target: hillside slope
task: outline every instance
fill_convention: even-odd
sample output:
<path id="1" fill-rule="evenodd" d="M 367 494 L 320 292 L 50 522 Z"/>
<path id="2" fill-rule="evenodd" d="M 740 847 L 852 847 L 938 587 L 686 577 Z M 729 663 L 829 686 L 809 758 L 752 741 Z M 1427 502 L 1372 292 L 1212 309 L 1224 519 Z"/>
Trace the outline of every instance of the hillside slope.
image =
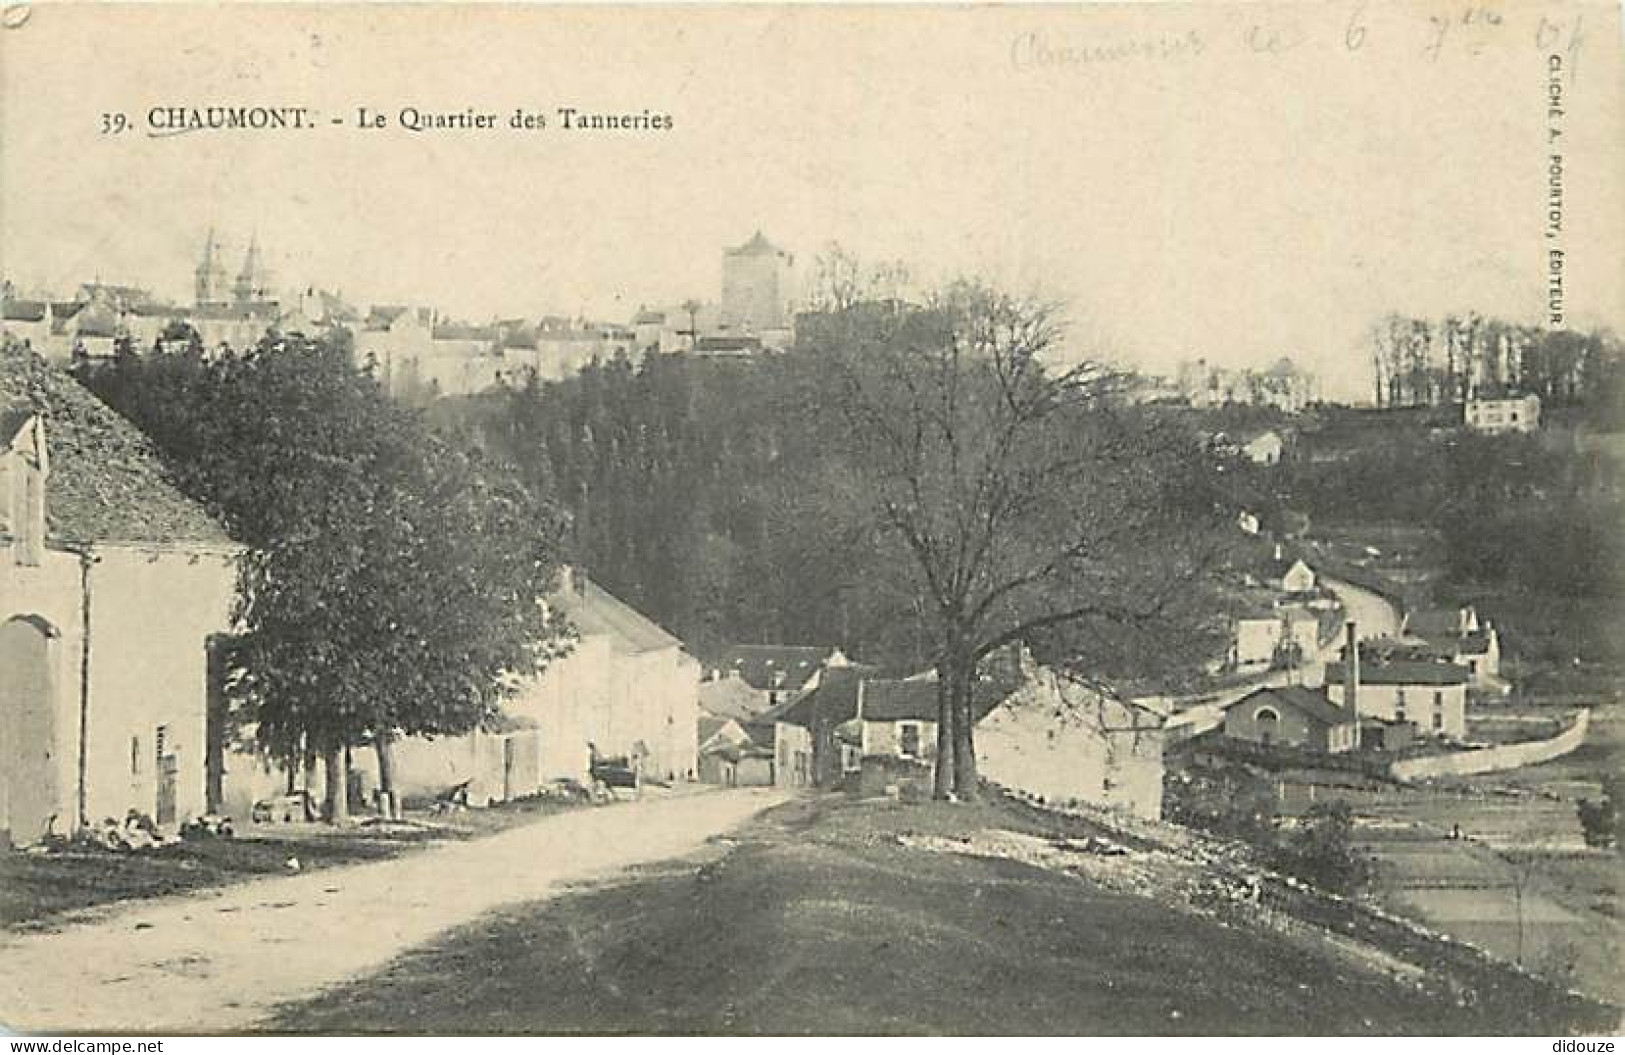
<path id="1" fill-rule="evenodd" d="M 919 849 L 971 830 L 1025 831 L 1050 836 L 1088 836 L 1089 826 L 1007 805 L 907 805 L 826 798 L 800 800 L 765 815 L 700 858 L 668 863 L 614 883 L 487 917 L 434 946 L 406 955 L 385 971 L 284 1010 L 271 1028 L 282 1031 L 478 1033 L 1009 1034 L 1549 1034 L 1613 1029 L 1615 1012 L 1556 994 L 1523 977 L 1453 979 L 1447 991 L 1355 963 L 1335 947 L 1173 908 L 1156 897 L 1117 892 L 1078 876 L 1004 859 Z"/>

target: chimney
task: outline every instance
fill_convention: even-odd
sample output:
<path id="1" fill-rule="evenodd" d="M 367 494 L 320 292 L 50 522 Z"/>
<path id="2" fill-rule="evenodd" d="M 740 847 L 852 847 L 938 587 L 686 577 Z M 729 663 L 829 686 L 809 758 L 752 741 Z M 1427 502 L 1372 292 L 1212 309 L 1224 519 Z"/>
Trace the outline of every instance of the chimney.
<path id="1" fill-rule="evenodd" d="M 1360 745 L 1360 735 L 1358 697 L 1360 676 L 1360 661 L 1356 623 L 1351 620 L 1345 623 L 1345 640 L 1343 674 L 1343 685 L 1344 705 L 1350 712 L 1355 722 L 1354 745 L 1357 749 Z"/>
<path id="2" fill-rule="evenodd" d="M 1281 543 L 1277 541 L 1274 546 L 1274 560 L 1280 562 L 1283 558 L 1283 548 Z"/>

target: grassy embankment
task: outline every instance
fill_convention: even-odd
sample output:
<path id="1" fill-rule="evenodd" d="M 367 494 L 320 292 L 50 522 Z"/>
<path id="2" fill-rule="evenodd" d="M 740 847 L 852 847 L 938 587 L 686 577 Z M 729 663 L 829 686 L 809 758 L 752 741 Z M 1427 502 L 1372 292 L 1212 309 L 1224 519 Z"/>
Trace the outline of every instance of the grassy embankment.
<path id="1" fill-rule="evenodd" d="M 1553 1034 L 1614 1029 L 1619 1014 L 1400 927 L 1355 923 L 1350 912 L 1319 901 L 1327 931 L 1259 926 L 1256 907 L 1214 916 L 1179 906 L 1154 887 L 1130 892 L 1062 868 L 921 848 L 999 831 L 1077 838 L 1099 833 L 1089 823 L 1003 802 L 966 805 L 859 802 L 828 796 L 781 806 L 702 854 L 552 900 L 500 911 L 403 957 L 384 971 L 285 1009 L 270 1028 L 287 1032 L 871 1034 Z M 1392 975 L 1348 954 L 1359 946 L 1422 968 Z M 1093 867 L 1133 866 L 1131 858 L 1096 858 Z"/>

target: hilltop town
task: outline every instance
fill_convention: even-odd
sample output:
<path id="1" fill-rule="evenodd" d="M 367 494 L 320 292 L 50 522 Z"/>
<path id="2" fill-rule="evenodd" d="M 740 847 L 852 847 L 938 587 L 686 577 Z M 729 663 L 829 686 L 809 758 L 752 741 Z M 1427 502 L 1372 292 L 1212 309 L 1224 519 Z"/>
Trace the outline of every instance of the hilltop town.
<path id="1" fill-rule="evenodd" d="M 231 257 L 212 229 L 203 241 L 193 276 L 194 295 L 190 304 L 169 303 L 143 287 L 92 281 L 70 291 L 19 290 L 7 282 L 3 302 L 4 330 L 54 362 L 111 358 L 120 346 L 140 350 L 197 346 L 209 351 L 252 348 L 267 331 L 313 335 L 345 331 L 358 364 L 370 365 L 390 393 L 411 401 L 465 395 L 571 376 L 592 360 L 641 355 L 646 349 L 714 356 L 734 356 L 785 349 L 790 344 L 798 274 L 794 257 L 759 233 L 723 253 L 723 283 L 718 300 L 639 309 L 631 319 L 613 322 L 549 313 L 472 322 L 447 316 L 431 305 L 374 304 L 362 311 L 337 292 L 282 282 L 265 261 L 257 236 L 250 236 L 240 256 Z"/>

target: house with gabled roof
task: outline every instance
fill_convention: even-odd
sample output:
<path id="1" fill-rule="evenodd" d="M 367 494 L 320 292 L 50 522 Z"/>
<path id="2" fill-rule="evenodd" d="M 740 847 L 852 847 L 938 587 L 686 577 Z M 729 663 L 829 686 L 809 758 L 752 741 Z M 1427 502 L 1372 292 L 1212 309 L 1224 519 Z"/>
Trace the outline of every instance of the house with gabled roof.
<path id="1" fill-rule="evenodd" d="M 588 783 L 593 759 L 622 759 L 646 781 L 689 781 L 698 777 L 699 667 L 676 637 L 575 569 L 565 569 L 546 603 L 567 624 L 568 649 L 536 675 L 523 677 L 514 695 L 502 704 L 502 719 L 494 727 L 455 737 L 409 737 L 396 741 L 396 791 L 406 797 L 432 796 L 467 781 L 470 802 L 482 805 L 524 797 L 560 780 Z M 377 786 L 376 758 L 370 750 L 355 757 L 364 792 Z"/>
<path id="2" fill-rule="evenodd" d="M 1323 753 L 1340 753 L 1353 750 L 1360 745 L 1359 718 L 1351 709 L 1334 702 L 1325 690 L 1289 685 L 1259 688 L 1225 705 L 1222 730 L 1225 738 L 1272 746 L 1292 747 Z"/>
<path id="3" fill-rule="evenodd" d="M 751 720 L 768 708 L 769 704 L 764 694 L 748 684 L 738 672 L 731 672 L 723 676 L 707 678 L 701 682 L 699 689 L 699 705 L 704 714 L 721 718 L 731 718 L 744 723 Z"/>
<path id="4" fill-rule="evenodd" d="M 1303 607 L 1291 606 L 1267 607 L 1258 605 L 1240 611 L 1232 617 L 1233 638 L 1227 658 L 1227 666 L 1239 670 L 1260 671 L 1276 667 L 1293 667 L 1312 662 L 1318 651 L 1322 619 L 1316 612 Z"/>
<path id="5" fill-rule="evenodd" d="M 1146 819 L 1159 819 L 1162 807 L 1166 709 L 1153 701 L 1082 680 L 1063 671 L 1025 662 L 1015 691 L 990 693 L 990 706 L 978 718 L 975 733 L 979 772 L 997 783 L 1055 803 L 1078 802 L 1123 812 Z"/>
<path id="6" fill-rule="evenodd" d="M 48 300 L 36 300 L 20 299 L 8 296 L 0 300 L 0 333 L 9 334 L 26 344 L 35 352 L 45 354 L 51 342 L 53 320 L 52 305 Z"/>
<path id="7" fill-rule="evenodd" d="M 1287 551 L 1278 541 L 1269 552 L 1260 556 L 1249 570 L 1249 574 L 1260 584 L 1289 596 L 1306 596 L 1314 594 L 1318 581 L 1315 571 L 1300 557 Z"/>
<path id="8" fill-rule="evenodd" d="M 1265 429 L 1258 432 L 1238 437 L 1237 442 L 1241 454 L 1256 465 L 1273 466 L 1280 462 L 1285 448 L 1285 442 L 1279 432 L 1273 429 Z"/>
<path id="9" fill-rule="evenodd" d="M 1163 728 L 1167 715 L 1147 701 L 1131 699 L 1024 659 L 1012 671 L 988 671 L 973 687 L 971 708 L 979 770 L 984 776 L 1009 788 L 1056 802 L 1077 801 L 1153 818 L 1160 814 L 1163 772 Z M 832 787 L 875 765 L 889 775 L 908 771 L 923 779 L 936 758 L 939 683 L 931 672 L 909 679 L 880 678 L 860 669 L 829 669 L 815 687 L 758 717 L 756 723 L 773 727 L 778 767 L 791 769 L 781 784 L 797 785 L 798 768 L 810 770 L 813 784 Z"/>
<path id="10" fill-rule="evenodd" d="M 132 425 L 65 373 L 10 341 L 0 347 L 0 673 L 0 829 L 12 845 L 27 845 L 137 810 L 168 829 L 215 807 L 224 768 L 209 723 L 219 712 L 219 644 L 229 631 L 240 549 L 209 514 L 177 489 L 150 442 Z"/>
<path id="11" fill-rule="evenodd" d="M 759 711 L 768 709 L 816 686 L 824 670 L 853 667 L 852 663 L 838 647 L 821 646 L 736 644 L 725 647 L 708 665 L 708 680 L 736 678 L 747 689 L 757 694 L 760 701 Z"/>
<path id="12" fill-rule="evenodd" d="M 1393 659 L 1385 662 L 1360 660 L 1355 681 L 1359 715 L 1414 724 L 1420 733 L 1463 740 L 1466 735 L 1466 689 L 1472 675 L 1468 669 L 1450 662 L 1425 659 Z M 1343 661 L 1327 665 L 1325 678 L 1329 696 L 1335 704 L 1343 705 L 1350 673 Z"/>
<path id="13" fill-rule="evenodd" d="M 759 743 L 737 719 L 703 715 L 699 718 L 698 778 L 701 782 L 725 786 L 769 786 L 773 784 L 773 752 L 771 747 Z"/>
<path id="14" fill-rule="evenodd" d="M 416 308 L 405 305 L 374 305 L 360 323 L 351 326 L 355 359 L 358 366 L 372 365 L 385 388 L 395 396 L 413 392 L 421 380 L 423 360 L 430 354 L 432 312 L 426 308 Z"/>
<path id="15" fill-rule="evenodd" d="M 1424 646 L 1433 656 L 1466 668 L 1470 673 L 1470 687 L 1483 692 L 1506 693 L 1512 688 L 1500 674 L 1501 647 L 1498 629 L 1486 619 L 1481 619 L 1473 606 L 1422 609 L 1406 614 L 1401 640 Z"/>

